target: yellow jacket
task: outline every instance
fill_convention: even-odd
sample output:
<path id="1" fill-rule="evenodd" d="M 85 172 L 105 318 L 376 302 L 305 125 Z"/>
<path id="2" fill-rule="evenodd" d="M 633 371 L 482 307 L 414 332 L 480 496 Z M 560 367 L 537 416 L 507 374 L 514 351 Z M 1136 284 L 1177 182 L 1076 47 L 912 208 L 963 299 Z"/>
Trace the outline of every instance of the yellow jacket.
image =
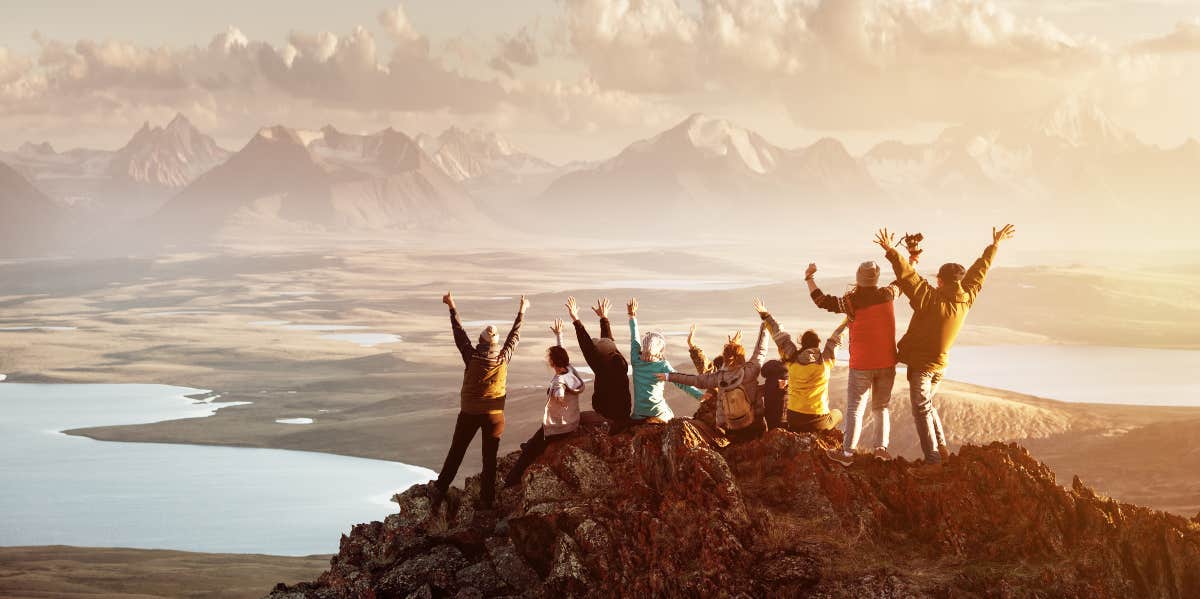
<path id="1" fill-rule="evenodd" d="M 779 325 L 768 312 L 761 316 L 775 341 L 782 361 L 786 364 L 789 385 L 787 403 L 787 410 L 804 414 L 819 415 L 829 414 L 828 385 L 831 371 L 835 362 L 835 349 L 841 342 L 841 333 L 845 327 L 844 323 L 827 340 L 823 351 L 816 348 L 799 349 L 788 333 L 781 331 Z"/>

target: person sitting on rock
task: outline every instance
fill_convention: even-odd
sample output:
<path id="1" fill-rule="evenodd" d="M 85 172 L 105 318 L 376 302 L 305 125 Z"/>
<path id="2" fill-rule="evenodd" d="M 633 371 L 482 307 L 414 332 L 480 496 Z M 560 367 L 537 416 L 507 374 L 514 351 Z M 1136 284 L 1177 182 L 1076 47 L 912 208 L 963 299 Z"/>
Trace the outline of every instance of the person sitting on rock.
<path id="1" fill-rule="evenodd" d="M 910 301 L 913 312 L 908 328 L 898 344 L 898 361 L 906 364 L 911 408 L 926 464 L 937 467 L 949 456 L 944 430 L 933 401 L 947 364 L 949 352 L 980 292 L 1000 243 L 1014 236 L 1015 228 L 1010 223 L 1000 229 L 992 228 L 992 242 L 968 270 L 956 263 L 944 263 L 938 271 L 936 288 L 916 271 L 911 262 L 896 250 L 894 236 L 885 227 L 877 233 L 875 241 L 884 251 L 893 268 L 899 288 Z"/>
<path id="2" fill-rule="evenodd" d="M 785 427 L 786 423 L 788 370 L 785 365 L 779 359 L 773 359 L 765 362 L 760 373 L 765 380 L 762 391 L 764 402 L 765 420 L 768 430 Z"/>
<path id="3" fill-rule="evenodd" d="M 460 396 L 460 410 L 455 425 L 450 448 L 436 482 L 431 504 L 431 511 L 437 512 L 458 470 L 467 449 L 477 432 L 482 431 L 482 464 L 480 502 L 483 509 L 491 509 L 494 497 L 497 453 L 505 422 L 504 413 L 508 364 L 516 350 L 523 317 L 530 304 L 523 294 L 520 299 L 518 313 L 503 345 L 499 345 L 497 327 L 488 324 L 480 334 L 477 344 L 473 346 L 462 325 L 451 293 L 447 291 L 442 300 L 448 306 L 454 340 L 465 366 Z"/>
<path id="4" fill-rule="evenodd" d="M 819 335 L 813 330 L 807 331 L 799 338 L 799 347 L 789 334 L 781 330 L 779 325 L 767 310 L 761 299 L 756 299 L 753 304 L 776 343 L 781 360 L 788 369 L 788 392 L 787 429 L 793 432 L 818 432 L 833 429 L 842 421 L 841 410 L 829 409 L 828 392 L 828 382 L 835 359 L 835 348 L 841 344 L 841 335 L 848 324 L 844 322 L 832 333 L 823 350 L 819 349 L 821 342 Z"/>
<path id="5" fill-rule="evenodd" d="M 702 374 L 664 373 L 655 375 L 660 381 L 686 384 L 700 388 L 713 388 L 717 389 L 715 419 L 717 425 L 731 442 L 737 443 L 759 438 L 766 429 L 763 418 L 763 408 L 758 379 L 766 353 L 766 326 L 764 322 L 760 327 L 756 345 L 750 357 L 746 358 L 740 332 L 729 337 L 722 353 L 723 364 L 718 370 Z"/>
<path id="6" fill-rule="evenodd" d="M 631 352 L 633 375 L 633 395 L 634 403 L 631 418 L 634 423 L 664 423 L 673 418 L 674 414 L 664 398 L 664 382 L 657 379 L 655 375 L 674 372 L 673 366 L 663 357 L 666 349 L 666 337 L 657 332 L 650 332 L 640 338 L 636 315 L 638 307 L 637 298 L 631 298 L 627 305 L 631 338 Z M 675 385 L 696 399 L 703 397 L 703 391 L 680 383 Z"/>
<path id="7" fill-rule="evenodd" d="M 829 450 L 828 457 L 844 466 L 853 464 L 854 452 L 860 439 L 867 407 L 866 394 L 871 393 L 870 403 L 877 429 L 873 452 L 876 457 L 891 459 L 888 449 L 890 438 L 890 399 L 896 373 L 895 320 L 893 305 L 900 292 L 896 285 L 878 286 L 880 267 L 873 261 L 860 263 L 856 273 L 856 285 L 846 294 L 840 297 L 824 294 L 813 279 L 818 269 L 815 263 L 809 264 L 804 275 L 812 300 L 816 306 L 833 313 L 845 314 L 848 322 L 850 356 L 847 381 L 847 408 L 842 449 Z"/>
<path id="8" fill-rule="evenodd" d="M 629 364 L 615 342 L 608 314 L 611 304 L 607 298 L 600 299 L 592 309 L 600 320 L 600 338 L 592 338 L 578 316 L 578 305 L 574 297 L 567 297 L 566 307 L 574 327 L 578 343 L 585 361 L 594 374 L 592 409 L 611 423 L 615 430 L 624 426 L 629 419 L 632 409 L 632 399 L 628 378 Z"/>
<path id="9" fill-rule="evenodd" d="M 549 443 L 568 436 L 578 429 L 580 422 L 579 395 L 585 390 L 584 382 L 570 362 L 568 353 L 562 345 L 563 321 L 556 318 L 551 328 L 557 342 L 547 350 L 547 362 L 554 374 L 547 389 L 547 401 L 544 409 L 542 425 L 526 443 L 522 444 L 520 456 L 505 478 L 504 487 L 512 487 L 519 483 L 525 471 L 545 450 Z"/>
<path id="10" fill-rule="evenodd" d="M 696 324 L 690 326 L 686 340 L 690 357 L 698 374 L 706 374 L 720 370 L 723 364 L 723 356 L 717 356 L 710 362 L 703 349 L 695 343 Z M 717 434 L 716 407 L 715 400 L 718 392 L 716 388 L 706 388 L 693 418 L 709 428 L 708 434 Z"/>

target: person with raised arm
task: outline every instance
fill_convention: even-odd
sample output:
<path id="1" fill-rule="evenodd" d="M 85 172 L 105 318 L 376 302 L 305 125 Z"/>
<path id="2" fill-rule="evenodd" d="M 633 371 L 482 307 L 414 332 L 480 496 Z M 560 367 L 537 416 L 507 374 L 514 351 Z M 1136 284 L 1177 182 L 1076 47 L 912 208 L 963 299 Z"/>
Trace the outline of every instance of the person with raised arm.
<path id="1" fill-rule="evenodd" d="M 689 351 L 689 355 L 698 374 L 705 374 L 714 372 L 720 369 L 723 363 L 723 357 L 719 355 L 709 361 L 704 351 L 695 341 L 695 334 L 697 326 L 694 322 L 689 328 L 689 332 L 686 341 Z M 706 388 L 695 413 L 693 415 L 694 419 L 701 422 L 710 428 L 709 433 L 715 436 L 719 434 L 716 415 L 716 399 L 719 391 L 714 388 Z"/>
<path id="2" fill-rule="evenodd" d="M 482 509 L 491 509 L 494 500 L 497 453 L 505 422 L 504 413 L 508 365 L 518 345 L 523 317 L 530 304 L 523 294 L 520 299 L 519 309 L 504 344 L 500 345 L 496 327 L 488 324 L 479 335 L 477 342 L 473 345 L 462 325 L 451 293 L 447 292 L 441 300 L 448 306 L 454 341 L 464 363 L 463 381 L 460 393 L 460 407 L 447 456 L 435 484 L 435 489 L 431 502 L 431 511 L 435 512 L 439 509 L 464 457 L 466 451 L 477 432 L 482 432 L 482 465 L 480 502 Z"/>
<path id="3" fill-rule="evenodd" d="M 870 391 L 870 406 L 877 424 L 877 433 L 873 446 L 873 455 L 885 459 L 891 458 L 888 448 L 890 440 L 890 400 L 896 373 L 896 350 L 894 301 L 901 292 L 896 285 L 878 286 L 880 267 L 872 260 L 860 264 L 856 273 L 856 285 L 843 296 L 826 295 L 817 285 L 814 278 L 818 269 L 816 263 L 809 263 L 804 277 L 815 306 L 834 313 L 845 314 L 848 322 L 850 356 L 847 380 L 847 409 L 844 427 L 844 440 L 842 449 L 831 449 L 826 453 L 831 459 L 845 466 L 853 464 L 855 450 L 860 439 L 867 407 L 866 395 Z"/>
<path id="4" fill-rule="evenodd" d="M 631 417 L 634 422 L 652 422 L 665 423 L 675 416 L 664 398 L 664 382 L 656 378 L 657 374 L 672 373 L 674 369 L 665 357 L 666 339 L 660 332 L 647 332 L 643 338 L 639 334 L 637 318 L 638 303 L 636 298 L 631 298 L 627 305 L 627 311 L 631 335 L 631 358 L 633 373 L 633 409 Z M 703 392 L 693 387 L 677 383 L 675 385 L 697 400 L 703 396 Z"/>
<path id="5" fill-rule="evenodd" d="M 542 454 L 550 443 L 568 436 L 579 428 L 580 420 L 579 397 L 585 387 L 584 382 L 570 362 L 569 356 L 562 344 L 563 321 L 555 318 L 550 330 L 555 335 L 556 343 L 547 350 L 547 365 L 555 372 L 546 391 L 547 399 L 543 414 L 542 425 L 526 443 L 522 444 L 520 457 L 505 477 L 504 487 L 511 487 L 518 484 L 527 468 Z"/>
<path id="6" fill-rule="evenodd" d="M 826 342 L 824 349 L 820 349 L 821 339 L 814 330 L 805 331 L 797 341 L 791 335 L 782 330 L 761 299 L 755 299 L 754 306 L 777 345 L 780 358 L 786 367 L 788 374 L 787 427 L 791 432 L 818 432 L 835 428 L 843 420 L 840 410 L 829 408 L 828 391 L 828 382 L 835 360 L 835 349 L 841 342 L 841 335 L 847 325 L 846 321 L 838 326 Z"/>
<path id="7" fill-rule="evenodd" d="M 716 389 L 715 406 L 715 423 L 731 442 L 738 443 L 758 438 L 765 432 L 763 400 L 758 379 L 766 354 L 767 333 L 766 324 L 762 322 L 754 349 L 750 357 L 746 358 L 745 349 L 741 343 L 741 332 L 729 336 L 721 354 L 722 364 L 717 370 L 695 374 L 686 374 L 677 372 L 656 374 L 659 381 L 685 384 L 704 389 Z"/>
<path id="8" fill-rule="evenodd" d="M 935 287 L 918 273 L 909 260 L 896 251 L 894 235 L 884 228 L 877 233 L 875 241 L 883 250 L 894 271 L 900 291 L 909 299 L 913 312 L 908 328 L 898 344 L 898 361 L 907 364 L 910 402 L 926 465 L 939 466 L 949 454 L 944 432 L 933 401 L 948 362 L 948 354 L 981 290 L 1000 243 L 1015 236 L 1015 228 L 1008 224 L 998 230 L 992 228 L 992 241 L 968 270 L 956 263 L 944 263 L 938 270 Z"/>
<path id="9" fill-rule="evenodd" d="M 632 411 L 632 400 L 628 376 L 629 364 L 616 345 L 608 315 L 611 304 L 607 298 L 599 299 L 591 309 L 599 317 L 601 337 L 592 338 L 579 318 L 578 305 L 574 297 L 568 297 L 565 305 L 574 327 L 578 343 L 585 361 L 594 374 L 592 401 L 593 410 L 611 422 L 617 430 L 626 425 Z"/>

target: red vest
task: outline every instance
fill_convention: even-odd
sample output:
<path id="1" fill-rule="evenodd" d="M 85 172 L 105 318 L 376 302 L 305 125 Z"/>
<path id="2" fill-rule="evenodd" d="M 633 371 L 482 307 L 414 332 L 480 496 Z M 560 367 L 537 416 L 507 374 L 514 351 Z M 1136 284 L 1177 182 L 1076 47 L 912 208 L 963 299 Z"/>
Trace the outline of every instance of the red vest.
<path id="1" fill-rule="evenodd" d="M 894 367 L 897 363 L 896 344 L 895 340 L 896 330 L 893 302 L 889 301 L 860 308 L 855 311 L 855 317 L 849 326 L 850 339 L 849 344 L 850 358 L 848 367 L 858 370 L 868 370 Z"/>

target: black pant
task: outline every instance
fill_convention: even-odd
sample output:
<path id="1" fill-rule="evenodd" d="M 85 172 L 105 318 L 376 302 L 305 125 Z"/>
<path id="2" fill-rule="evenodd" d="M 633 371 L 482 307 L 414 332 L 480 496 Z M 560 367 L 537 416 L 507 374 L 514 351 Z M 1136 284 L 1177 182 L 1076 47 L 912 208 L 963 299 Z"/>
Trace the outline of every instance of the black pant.
<path id="1" fill-rule="evenodd" d="M 554 435 L 545 435 L 544 428 L 539 428 L 527 442 L 523 444 L 521 453 L 517 461 L 506 476 L 505 486 L 513 486 L 520 482 L 522 475 L 527 469 L 545 450 L 551 441 L 567 437 L 571 433 L 566 433 Z"/>
<path id="2" fill-rule="evenodd" d="M 784 414 L 786 410 L 786 394 L 783 390 L 775 389 L 775 394 L 769 388 L 764 395 L 766 425 L 768 429 L 783 428 L 784 418 Z M 772 381 L 768 381 L 768 386 L 775 383 Z"/>
<path id="3" fill-rule="evenodd" d="M 457 418 L 450 448 L 436 483 L 443 492 L 447 490 L 455 477 L 467 449 L 474 438 L 477 431 L 482 431 L 482 467 L 480 499 L 486 504 L 492 503 L 495 491 L 496 461 L 500 439 L 503 432 L 505 421 L 503 413 L 487 414 L 469 414 L 460 412 Z"/>
<path id="4" fill-rule="evenodd" d="M 733 444 L 739 444 L 760 438 L 766 430 L 766 427 L 763 418 L 757 418 L 754 423 L 742 429 L 726 429 L 725 434 L 726 438 Z"/>

